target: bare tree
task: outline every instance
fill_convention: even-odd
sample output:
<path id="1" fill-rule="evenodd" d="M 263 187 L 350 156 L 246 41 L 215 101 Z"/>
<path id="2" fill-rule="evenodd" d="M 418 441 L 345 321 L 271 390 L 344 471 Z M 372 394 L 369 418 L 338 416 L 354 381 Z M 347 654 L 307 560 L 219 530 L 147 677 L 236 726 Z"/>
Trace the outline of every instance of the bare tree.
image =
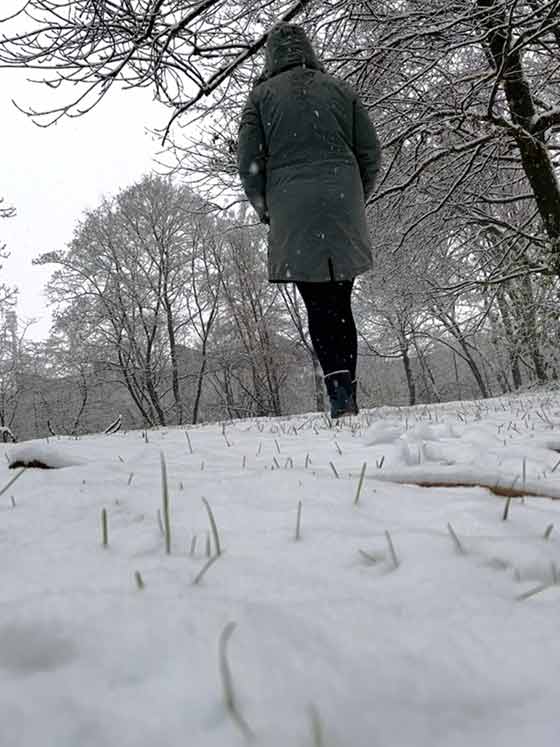
<path id="1" fill-rule="evenodd" d="M 0 310 L 4 310 L 9 306 L 15 304 L 16 290 L 2 282 L 0 282 Z M 3 206 L 4 199 L 0 197 L 0 219 L 5 218 L 11 218 L 15 216 L 16 212 L 13 207 Z M 6 245 L 0 241 L 0 261 L 6 259 L 9 255 Z M 2 269 L 2 265 L 0 263 L 0 270 Z"/>
<path id="2" fill-rule="evenodd" d="M 49 297 L 56 305 L 55 324 L 62 328 L 78 324 L 87 341 L 110 355 L 106 363 L 119 373 L 146 424 L 165 424 L 170 418 L 175 422 L 183 422 L 184 408 L 180 379 L 179 345 L 185 343 L 191 319 L 186 293 L 193 249 L 193 236 L 198 232 L 197 223 L 207 220 L 202 205 L 190 190 L 173 186 L 169 180 L 154 177 L 147 177 L 85 216 L 67 250 L 49 253 L 37 259 L 41 263 L 52 263 L 58 266 L 48 286 Z"/>

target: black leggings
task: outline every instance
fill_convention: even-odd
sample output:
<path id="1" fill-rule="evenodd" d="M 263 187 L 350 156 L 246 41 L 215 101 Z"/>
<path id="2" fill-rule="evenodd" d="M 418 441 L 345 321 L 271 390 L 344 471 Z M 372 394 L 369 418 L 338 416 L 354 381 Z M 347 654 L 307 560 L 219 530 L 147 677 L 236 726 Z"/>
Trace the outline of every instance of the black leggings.
<path id="1" fill-rule="evenodd" d="M 313 346 L 325 375 L 340 370 L 349 370 L 352 378 L 356 379 L 357 345 L 357 333 L 351 306 L 351 295 L 354 281 L 346 281 L 334 282 L 295 282 L 307 310 L 310 336 Z"/>

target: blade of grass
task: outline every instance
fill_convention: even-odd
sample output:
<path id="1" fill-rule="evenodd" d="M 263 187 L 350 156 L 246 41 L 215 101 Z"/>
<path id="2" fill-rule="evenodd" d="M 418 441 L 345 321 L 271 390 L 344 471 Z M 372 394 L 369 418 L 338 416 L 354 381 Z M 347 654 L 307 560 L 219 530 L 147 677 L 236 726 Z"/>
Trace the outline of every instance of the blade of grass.
<path id="1" fill-rule="evenodd" d="M 459 538 L 450 523 L 448 523 L 447 526 L 449 532 L 453 540 L 458 551 L 462 554 L 467 554 Z"/>
<path id="2" fill-rule="evenodd" d="M 298 501 L 297 517 L 296 524 L 295 541 L 299 541 L 301 537 L 301 521 L 302 505 L 302 501 Z"/>
<path id="3" fill-rule="evenodd" d="M 202 501 L 205 507 L 208 514 L 211 530 L 213 535 L 216 552 L 217 555 L 220 555 L 222 551 L 217 527 L 214 515 L 209 503 L 206 498 L 202 497 Z"/>
<path id="4" fill-rule="evenodd" d="M 102 540 L 102 547 L 108 547 L 108 522 L 107 511 L 104 507 L 101 512 L 101 518 Z"/>
<path id="5" fill-rule="evenodd" d="M 219 667 L 223 689 L 224 701 L 225 706 L 230 717 L 248 741 L 252 741 L 255 735 L 245 719 L 240 712 L 235 694 L 233 679 L 227 656 L 227 649 L 229 641 L 236 627 L 236 623 L 230 622 L 225 627 L 220 635 L 218 651 L 219 661 Z"/>
<path id="6" fill-rule="evenodd" d="M 4 494 L 19 478 L 25 472 L 26 468 L 22 467 L 8 482 L 0 491 L 0 496 Z"/>
<path id="7" fill-rule="evenodd" d="M 165 549 L 167 555 L 171 554 L 171 528 L 169 504 L 169 498 L 167 474 L 167 470 L 165 458 L 163 451 L 160 452 L 161 475 L 163 519 L 165 534 Z"/>
<path id="8" fill-rule="evenodd" d="M 192 585 L 198 585 L 206 573 L 213 564 L 219 559 L 220 555 L 215 555 L 210 558 L 205 564 L 193 580 Z"/>
<path id="9" fill-rule="evenodd" d="M 367 468 L 367 462 L 364 462 L 362 467 L 358 484 L 354 502 L 354 506 L 358 504 L 365 477 L 365 475 Z"/>
<path id="10" fill-rule="evenodd" d="M 389 531 L 385 531 L 385 534 L 389 547 L 395 569 L 399 568 L 399 560 Z"/>

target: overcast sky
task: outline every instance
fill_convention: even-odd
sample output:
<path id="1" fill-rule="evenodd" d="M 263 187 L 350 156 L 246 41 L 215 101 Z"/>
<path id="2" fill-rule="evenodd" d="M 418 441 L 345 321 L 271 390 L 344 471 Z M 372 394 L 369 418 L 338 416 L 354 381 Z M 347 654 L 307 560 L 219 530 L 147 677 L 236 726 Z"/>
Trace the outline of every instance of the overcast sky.
<path id="1" fill-rule="evenodd" d="M 5 204 L 17 208 L 16 218 L 0 221 L 0 244 L 7 243 L 11 255 L 0 272 L 0 280 L 19 287 L 18 315 L 23 322 L 33 317 L 39 320 L 29 330 L 29 338 L 40 339 L 48 336 L 50 317 L 42 291 L 52 268 L 32 266 L 31 259 L 45 251 L 62 248 L 71 239 L 74 225 L 84 210 L 95 207 L 103 195 L 109 195 L 130 184 L 151 169 L 159 146 L 146 131 L 146 127 L 164 124 L 167 114 L 162 107 L 152 102 L 150 90 L 115 91 L 97 108 L 83 118 L 62 121 L 49 129 L 40 129 L 10 103 L 14 97 L 20 104 L 44 101 L 46 92 L 31 91 L 20 73 L 0 69 L 0 197 L 5 197 Z"/>

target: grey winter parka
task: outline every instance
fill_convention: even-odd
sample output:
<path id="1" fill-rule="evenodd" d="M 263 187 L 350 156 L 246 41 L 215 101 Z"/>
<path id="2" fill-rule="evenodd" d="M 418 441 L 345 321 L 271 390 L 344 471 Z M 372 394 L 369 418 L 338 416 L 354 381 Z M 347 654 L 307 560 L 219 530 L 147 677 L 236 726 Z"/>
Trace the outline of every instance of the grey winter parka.
<path id="1" fill-rule="evenodd" d="M 381 154 L 378 138 L 365 108 L 349 86 L 324 72 L 303 30 L 296 25 L 280 24 L 271 31 L 268 41 L 265 72 L 249 97 L 242 116 L 239 132 L 239 172 L 246 195 L 263 222 L 270 223 L 268 260 L 270 282 L 349 280 L 372 267 L 371 247 L 365 212 L 365 202 L 371 193 L 380 167 Z"/>

